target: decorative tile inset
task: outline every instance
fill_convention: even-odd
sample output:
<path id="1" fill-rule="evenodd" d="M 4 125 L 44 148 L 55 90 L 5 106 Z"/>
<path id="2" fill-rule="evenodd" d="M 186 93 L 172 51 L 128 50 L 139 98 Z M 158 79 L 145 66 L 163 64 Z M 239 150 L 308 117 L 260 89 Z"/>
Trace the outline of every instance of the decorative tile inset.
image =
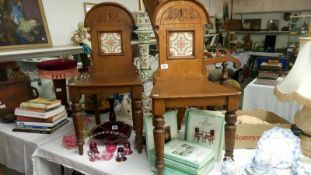
<path id="1" fill-rule="evenodd" d="M 112 33 L 110 32 L 108 33 L 101 33 L 100 39 L 101 45 L 101 52 L 105 54 L 118 54 L 122 53 L 122 47 L 121 38 L 121 34 L 117 32 Z"/>
<path id="2" fill-rule="evenodd" d="M 171 31 L 169 40 L 170 50 L 170 56 L 178 57 L 193 56 L 193 32 L 172 32 Z"/>

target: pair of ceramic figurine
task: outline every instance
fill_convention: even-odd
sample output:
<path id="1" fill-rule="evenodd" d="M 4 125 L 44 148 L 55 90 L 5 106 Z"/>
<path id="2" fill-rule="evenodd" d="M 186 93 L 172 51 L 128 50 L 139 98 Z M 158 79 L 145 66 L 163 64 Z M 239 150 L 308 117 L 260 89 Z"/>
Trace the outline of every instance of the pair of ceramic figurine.
<path id="1" fill-rule="evenodd" d="M 107 144 L 105 150 L 104 150 L 101 155 L 100 153 L 97 146 L 97 144 L 93 141 L 91 141 L 89 145 L 89 150 L 88 152 L 89 160 L 92 162 L 99 160 L 111 160 L 113 157 L 115 151 L 117 150 L 117 154 L 116 159 L 117 162 L 125 161 L 127 160 L 126 155 L 129 155 L 133 153 L 130 143 L 128 141 L 124 142 L 122 147 L 118 147 L 117 149 L 117 145 L 111 144 Z"/>

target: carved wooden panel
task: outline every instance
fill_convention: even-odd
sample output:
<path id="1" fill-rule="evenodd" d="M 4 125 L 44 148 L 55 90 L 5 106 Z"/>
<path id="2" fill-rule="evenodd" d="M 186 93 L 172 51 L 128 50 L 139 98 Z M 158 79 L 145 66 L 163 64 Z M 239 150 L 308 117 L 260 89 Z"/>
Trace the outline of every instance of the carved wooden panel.
<path id="1" fill-rule="evenodd" d="M 122 37 L 121 32 L 101 32 L 100 35 L 100 42 L 99 40 L 100 46 L 100 50 L 101 54 L 122 54 Z"/>
<path id="2" fill-rule="evenodd" d="M 121 14 L 117 12 L 119 11 L 111 10 L 109 10 L 97 15 L 95 18 L 96 18 L 96 23 L 99 24 L 112 24 L 110 25 L 123 24 L 125 22 L 123 18 L 119 15 Z"/>
<path id="3" fill-rule="evenodd" d="M 197 12 L 196 10 L 191 7 L 181 6 L 175 6 L 166 10 L 162 16 L 161 23 L 162 24 L 168 24 L 187 23 L 196 23 L 199 21 L 201 21 L 201 17 Z"/>
<path id="4" fill-rule="evenodd" d="M 193 58 L 194 54 L 194 32 L 188 31 L 182 31 L 180 32 L 169 32 L 169 58 Z"/>
<path id="5" fill-rule="evenodd" d="M 203 54 L 204 46 L 203 37 L 204 33 L 203 28 L 208 21 L 208 14 L 202 4 L 195 0 L 170 0 L 159 3 L 155 8 L 151 8 L 156 2 L 146 0 L 147 6 L 145 7 L 155 11 L 151 12 L 154 30 L 157 35 L 159 46 L 159 68 L 154 75 L 155 85 L 158 81 L 175 80 L 205 79 L 206 75 L 205 68 L 203 64 Z"/>
<path id="6" fill-rule="evenodd" d="M 102 75 L 106 76 L 127 75 L 136 75 L 136 68 L 133 62 L 132 52 L 131 45 L 131 37 L 132 27 L 134 24 L 134 20 L 132 15 L 126 8 L 119 4 L 108 2 L 102 3 L 96 5 L 87 13 L 85 21 L 85 25 L 90 28 L 91 39 L 92 45 L 92 58 L 91 75 Z"/>
<path id="7" fill-rule="evenodd" d="M 131 25 L 134 23 L 132 15 L 126 8 L 117 4 L 113 3 L 102 3 L 94 6 L 86 15 L 85 25 L 88 27 L 102 26 L 121 25 Z"/>

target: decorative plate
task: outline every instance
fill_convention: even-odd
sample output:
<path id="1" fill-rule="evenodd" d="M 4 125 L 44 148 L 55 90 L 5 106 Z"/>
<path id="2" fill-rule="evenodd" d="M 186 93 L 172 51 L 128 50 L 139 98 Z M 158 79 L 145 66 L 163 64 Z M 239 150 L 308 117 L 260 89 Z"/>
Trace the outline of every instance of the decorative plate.
<path id="1" fill-rule="evenodd" d="M 104 142 L 104 144 L 121 144 L 125 142 L 129 138 L 131 134 L 132 128 L 131 126 L 126 124 L 122 122 L 116 121 L 109 121 L 111 122 L 106 122 L 93 128 L 90 133 L 90 137 L 93 138 L 100 140 Z"/>
<path id="2" fill-rule="evenodd" d="M 253 170 L 255 169 L 250 166 L 247 166 L 245 169 L 246 174 L 249 175 L 277 175 L 276 171 L 272 168 L 269 168 L 264 171 L 260 172 L 261 171 Z"/>
<path id="3" fill-rule="evenodd" d="M 301 154 L 300 139 L 297 137 L 288 129 L 280 128 L 276 127 L 274 128 L 264 132 L 257 144 L 257 150 L 255 158 L 256 160 L 259 156 L 260 159 L 265 159 L 264 162 L 268 161 L 271 166 L 277 168 L 282 169 L 289 168 L 294 165 L 299 161 Z"/>

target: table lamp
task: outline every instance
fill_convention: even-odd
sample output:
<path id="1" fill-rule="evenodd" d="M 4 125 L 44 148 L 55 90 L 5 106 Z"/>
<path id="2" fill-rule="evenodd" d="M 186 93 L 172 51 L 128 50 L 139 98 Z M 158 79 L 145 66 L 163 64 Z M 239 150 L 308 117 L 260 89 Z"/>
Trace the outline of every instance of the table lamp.
<path id="1" fill-rule="evenodd" d="M 310 157 L 311 157 L 311 37 L 301 37 L 300 40 L 300 47 L 299 52 L 297 58 L 293 67 L 289 73 L 284 80 L 279 83 L 275 88 L 275 93 L 278 99 L 282 101 L 287 101 L 291 102 L 294 101 L 303 105 L 302 109 L 296 112 L 294 119 L 294 122 L 297 127 L 302 130 L 302 134 L 300 135 L 301 143 L 301 147 L 304 155 Z"/>

